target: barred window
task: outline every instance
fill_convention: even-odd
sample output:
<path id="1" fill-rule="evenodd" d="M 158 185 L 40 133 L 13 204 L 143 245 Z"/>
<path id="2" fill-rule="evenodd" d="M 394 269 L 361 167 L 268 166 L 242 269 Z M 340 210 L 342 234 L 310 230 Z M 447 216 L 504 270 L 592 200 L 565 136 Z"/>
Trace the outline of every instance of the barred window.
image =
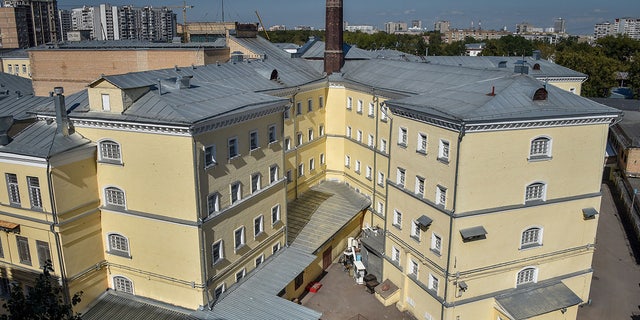
<path id="1" fill-rule="evenodd" d="M 130 251 L 128 241 L 128 239 L 122 235 L 114 233 L 108 235 L 109 245 L 109 252 L 117 254 L 126 256 L 130 256 Z"/>
<path id="2" fill-rule="evenodd" d="M 107 161 L 122 162 L 120 146 L 117 142 L 110 140 L 105 140 L 100 142 L 100 160 Z"/>
<path id="3" fill-rule="evenodd" d="M 530 157 L 548 157 L 551 155 L 550 151 L 551 143 L 551 139 L 546 137 L 540 137 L 533 140 L 532 140 L 530 148 Z"/>
<path id="4" fill-rule="evenodd" d="M 115 290 L 131 294 L 133 294 L 133 285 L 132 281 L 122 276 L 116 276 L 114 277 L 113 278 L 113 285 Z"/>
<path id="5" fill-rule="evenodd" d="M 525 201 L 542 200 L 544 200 L 545 187 L 545 183 L 541 183 L 537 182 L 539 183 L 533 183 L 529 185 L 526 187 L 525 196 Z"/>
<path id="6" fill-rule="evenodd" d="M 27 177 L 28 186 L 29 190 L 29 194 L 31 205 L 32 208 L 37 209 L 42 209 L 42 200 L 40 187 L 39 180 L 37 177 Z"/>
<path id="7" fill-rule="evenodd" d="M 534 268 L 528 268 L 521 270 L 517 275 L 517 281 L 516 285 L 519 285 L 536 282 L 536 271 L 538 271 Z"/>
<path id="8" fill-rule="evenodd" d="M 118 188 L 114 187 L 109 187 L 105 188 L 105 200 L 107 205 L 122 207 L 124 208 L 126 204 L 124 191 Z"/>
<path id="9" fill-rule="evenodd" d="M 21 203 L 17 176 L 16 174 L 8 173 L 5 174 L 7 184 L 9 200 L 10 204 L 20 206 Z"/>
<path id="10" fill-rule="evenodd" d="M 525 248 L 537 246 L 541 245 L 542 241 L 542 232 L 541 228 L 535 227 L 526 230 L 522 233 L 521 238 L 521 248 Z"/>

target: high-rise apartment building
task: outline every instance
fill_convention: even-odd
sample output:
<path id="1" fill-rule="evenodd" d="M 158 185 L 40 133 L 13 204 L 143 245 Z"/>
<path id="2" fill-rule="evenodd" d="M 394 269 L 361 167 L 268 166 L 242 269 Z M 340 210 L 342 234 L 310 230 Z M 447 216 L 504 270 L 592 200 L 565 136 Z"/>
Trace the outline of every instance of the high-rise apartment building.
<path id="1" fill-rule="evenodd" d="M 448 21 L 436 21 L 434 24 L 434 31 L 438 31 L 442 33 L 445 33 L 449 31 L 450 27 L 450 22 Z"/>
<path id="2" fill-rule="evenodd" d="M 62 9 L 58 10 L 58 18 L 59 20 L 61 33 L 60 36 L 62 40 L 67 41 L 67 32 L 73 30 L 72 27 L 72 20 L 71 11 L 69 10 L 60 10 Z"/>
<path id="3" fill-rule="evenodd" d="M 2 43 L 2 47 L 9 48 L 22 48 L 35 46 L 51 42 L 56 42 L 60 40 L 60 27 L 57 12 L 57 4 L 56 0 L 4 0 L 4 8 L 0 8 L 1 14 L 4 18 L 0 19 L 0 26 L 3 36 Z M 28 42 L 24 39 L 26 33 Z"/>
<path id="4" fill-rule="evenodd" d="M 640 40 L 640 18 L 631 18 L 628 17 L 624 18 L 616 18 L 613 23 L 609 22 L 609 21 L 602 23 L 595 24 L 594 29 L 594 38 L 596 39 L 611 35 L 625 35 L 633 39 Z"/>
<path id="5" fill-rule="evenodd" d="M 554 32 L 557 33 L 566 33 L 566 20 L 562 18 L 557 18 L 554 23 Z"/>
<path id="6" fill-rule="evenodd" d="M 385 32 L 389 34 L 402 33 L 406 33 L 408 30 L 408 26 L 406 22 L 388 22 L 386 23 L 385 24 Z"/>

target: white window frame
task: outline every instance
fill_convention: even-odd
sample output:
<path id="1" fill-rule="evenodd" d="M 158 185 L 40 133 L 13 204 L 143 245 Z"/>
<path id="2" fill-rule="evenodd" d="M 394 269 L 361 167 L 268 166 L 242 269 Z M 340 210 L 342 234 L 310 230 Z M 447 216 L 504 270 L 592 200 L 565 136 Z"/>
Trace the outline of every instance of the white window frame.
<path id="1" fill-rule="evenodd" d="M 366 169 L 366 176 L 365 174 L 366 179 L 371 180 L 372 178 L 372 168 L 369 166 L 367 166 Z"/>
<path id="2" fill-rule="evenodd" d="M 350 167 L 351 160 L 349 155 L 345 155 L 345 167 Z"/>
<path id="3" fill-rule="evenodd" d="M 427 152 L 427 144 L 428 138 L 427 134 L 420 132 L 418 133 L 417 144 L 417 152 L 426 154 Z"/>
<path id="4" fill-rule="evenodd" d="M 122 149 L 121 145 L 117 142 L 113 140 L 109 139 L 105 139 L 98 142 L 99 146 L 99 161 L 102 162 L 116 163 L 121 164 L 122 162 Z"/>
<path id="5" fill-rule="evenodd" d="M 408 130 L 404 127 L 399 127 L 398 136 L 398 145 L 405 146 L 407 145 Z"/>
<path id="6" fill-rule="evenodd" d="M 263 232 L 264 234 L 264 216 L 262 215 L 257 216 L 259 217 L 254 218 L 254 222 L 253 220 L 254 226 L 254 239 L 261 235 Z"/>
<path id="7" fill-rule="evenodd" d="M 319 137 L 321 137 L 325 135 L 325 130 L 324 125 L 319 125 Z"/>
<path id="8" fill-rule="evenodd" d="M 297 102 L 296 105 L 296 116 L 298 115 L 302 115 L 302 106 L 301 102 Z"/>
<path id="9" fill-rule="evenodd" d="M 361 130 L 357 130 L 356 136 L 356 140 L 359 142 L 363 142 L 362 141 L 363 132 Z"/>
<path id="10" fill-rule="evenodd" d="M 278 165 L 272 165 L 269 170 L 269 183 L 272 184 L 277 182 L 279 178 L 279 169 Z"/>
<path id="11" fill-rule="evenodd" d="M 125 276 L 121 275 L 114 275 L 112 278 L 112 282 L 113 288 L 115 291 L 122 292 L 130 294 L 135 294 L 133 281 L 129 278 Z M 122 282 L 119 280 L 122 279 Z"/>
<path id="12" fill-rule="evenodd" d="M 249 132 L 249 150 L 251 151 L 256 150 L 260 148 L 258 132 L 257 130 L 253 130 Z"/>
<path id="13" fill-rule="evenodd" d="M 242 226 L 234 230 L 234 250 L 236 251 L 240 249 L 246 245 L 246 231 L 244 226 Z M 240 232 L 240 238 L 238 238 L 238 232 Z"/>
<path id="14" fill-rule="evenodd" d="M 393 226 L 398 227 L 396 228 L 402 229 L 402 212 L 396 209 L 394 209 L 393 224 Z"/>
<path id="15" fill-rule="evenodd" d="M 442 237 L 439 235 L 433 232 L 432 232 L 430 248 L 432 252 L 436 253 L 437 255 L 441 255 L 442 249 Z"/>
<path id="16" fill-rule="evenodd" d="M 304 176 L 304 163 L 300 163 L 298 166 L 298 177 L 300 177 Z"/>
<path id="17" fill-rule="evenodd" d="M 274 225 L 279 222 L 281 221 L 281 208 L 279 203 L 271 208 L 271 219 L 272 225 Z"/>
<path id="18" fill-rule="evenodd" d="M 374 147 L 374 138 L 373 134 L 368 134 L 368 140 L 367 145 L 372 148 Z"/>
<path id="19" fill-rule="evenodd" d="M 204 165 L 205 169 L 208 168 L 215 166 L 217 164 L 216 155 L 216 146 L 214 145 L 204 146 Z"/>
<path id="20" fill-rule="evenodd" d="M 419 224 L 418 225 L 417 221 L 413 220 L 411 223 L 411 237 L 415 240 L 419 242 L 420 242 L 421 236 L 421 232 Z"/>
<path id="21" fill-rule="evenodd" d="M 443 186 L 439 185 L 437 185 L 436 188 L 436 199 L 435 203 L 438 205 L 446 206 L 446 200 L 447 188 Z"/>
<path id="22" fill-rule="evenodd" d="M 520 249 L 525 249 L 537 247 L 542 246 L 543 242 L 543 228 L 539 226 L 530 226 L 523 230 L 522 229 L 520 240 Z"/>
<path id="23" fill-rule="evenodd" d="M 217 191 L 213 193 L 209 194 L 207 198 L 207 203 L 208 215 L 211 215 L 215 213 L 220 211 L 220 195 Z"/>
<path id="24" fill-rule="evenodd" d="M 398 264 L 400 264 L 400 251 L 397 247 L 393 246 L 392 247 L 391 259 L 394 263 L 395 262 Z"/>
<path id="25" fill-rule="evenodd" d="M 315 170 L 315 160 L 314 158 L 310 158 L 309 161 L 309 171 L 311 171 Z"/>
<path id="26" fill-rule="evenodd" d="M 30 201 L 32 209 L 38 210 L 42 210 L 43 206 L 39 178 L 30 176 L 27 176 L 27 183 Z"/>
<path id="27" fill-rule="evenodd" d="M 105 201 L 105 205 L 126 209 L 126 194 L 124 190 L 118 187 L 114 186 L 108 186 L 104 188 L 103 193 Z M 115 194 L 120 192 L 121 196 Z M 119 197 L 122 201 L 117 201 Z"/>
<path id="28" fill-rule="evenodd" d="M 242 200 L 242 184 L 238 181 L 235 182 L 231 184 L 230 185 L 230 205 L 234 205 Z M 235 191 L 233 190 L 236 189 Z"/>
<path id="29" fill-rule="evenodd" d="M 415 194 L 421 197 L 422 198 L 424 197 L 425 185 L 425 178 L 418 176 L 416 176 L 415 189 Z"/>
<path id="30" fill-rule="evenodd" d="M 385 182 L 384 174 L 381 170 L 380 172 L 379 170 L 378 175 L 377 181 L 378 185 L 383 186 L 384 186 L 384 180 Z"/>
<path id="31" fill-rule="evenodd" d="M 242 280 L 246 275 L 246 268 L 243 267 L 241 270 L 235 273 L 235 277 L 236 283 Z"/>
<path id="32" fill-rule="evenodd" d="M 322 165 L 324 165 L 326 161 L 325 158 L 325 154 L 323 153 L 322 152 L 319 156 L 321 166 Z"/>
<path id="33" fill-rule="evenodd" d="M 265 259 L 264 254 L 261 254 L 259 257 L 254 260 L 254 264 L 256 268 L 260 266 L 262 264 L 263 264 Z"/>
<path id="34" fill-rule="evenodd" d="M 9 201 L 11 205 L 17 206 L 21 206 L 21 199 L 19 189 L 19 185 L 18 181 L 17 174 L 11 173 L 5 173 L 5 175 L 7 186 Z"/>
<path id="35" fill-rule="evenodd" d="M 374 117 L 374 111 L 375 107 L 373 102 L 370 102 L 368 108 L 368 116 L 370 117 Z"/>
<path id="36" fill-rule="evenodd" d="M 270 144 L 276 142 L 277 142 L 277 128 L 275 124 L 268 126 L 268 141 Z"/>
<path id="37" fill-rule="evenodd" d="M 272 246 L 272 254 L 274 254 L 280 250 L 281 248 L 281 244 L 282 243 L 278 242 L 276 244 Z"/>
<path id="38" fill-rule="evenodd" d="M 351 110 L 353 105 L 353 101 L 352 97 L 347 97 L 347 103 L 346 108 L 349 110 Z"/>
<path id="39" fill-rule="evenodd" d="M 409 275 L 412 275 L 416 277 L 417 278 L 418 277 L 419 269 L 419 264 L 412 258 L 410 258 L 408 262 L 407 271 Z"/>
<path id="40" fill-rule="evenodd" d="M 528 159 L 531 160 L 541 160 L 550 159 L 552 155 L 552 138 L 548 136 L 538 136 L 530 140 L 529 156 Z"/>
<path id="41" fill-rule="evenodd" d="M 310 97 L 308 100 L 308 112 L 312 112 L 313 110 L 313 101 Z"/>
<path id="42" fill-rule="evenodd" d="M 403 168 L 398 167 L 397 170 L 396 182 L 398 186 L 404 188 L 406 183 L 406 170 Z"/>
<path id="43" fill-rule="evenodd" d="M 300 146 L 304 143 L 303 139 L 303 135 L 302 132 L 298 132 L 296 136 L 297 138 L 297 145 L 295 146 Z"/>
<path id="44" fill-rule="evenodd" d="M 380 149 L 379 147 L 380 152 L 386 154 L 387 152 L 387 141 L 384 139 L 380 139 Z"/>
<path id="45" fill-rule="evenodd" d="M 352 133 L 352 129 L 351 126 L 347 126 L 346 129 L 346 134 L 347 138 L 351 138 Z"/>
<path id="46" fill-rule="evenodd" d="M 310 141 L 314 140 L 314 133 L 313 128 L 309 128 L 308 131 L 308 141 Z"/>
<path id="47" fill-rule="evenodd" d="M 102 93 L 101 96 L 101 103 L 102 111 L 110 112 L 111 110 L 110 99 L 110 95 L 108 94 Z"/>
<path id="48" fill-rule="evenodd" d="M 240 156 L 238 141 L 238 137 L 229 137 L 228 140 L 227 153 L 228 151 L 228 159 L 233 159 Z"/>
<path id="49" fill-rule="evenodd" d="M 546 200 L 547 184 L 542 181 L 536 181 L 529 184 L 525 187 L 525 191 L 524 198 L 525 202 L 544 201 Z"/>
<path id="50" fill-rule="evenodd" d="M 120 233 L 112 232 L 107 233 L 107 239 L 108 253 L 112 254 L 126 257 L 130 257 L 131 253 L 130 242 L 128 238 Z"/>
<path id="51" fill-rule="evenodd" d="M 357 111 L 356 109 L 357 113 L 358 113 L 362 114 L 363 110 L 363 102 L 362 100 L 358 100 L 357 105 Z"/>
<path id="52" fill-rule="evenodd" d="M 261 190 L 261 174 L 259 173 L 253 173 L 255 174 L 251 175 L 251 192 L 252 194 L 257 192 Z"/>
<path id="53" fill-rule="evenodd" d="M 285 140 L 285 151 L 291 150 L 291 139 L 288 137 L 286 137 Z"/>
<path id="54" fill-rule="evenodd" d="M 215 288 L 214 293 L 215 295 L 215 299 L 219 299 L 219 298 L 226 290 L 226 285 L 227 284 L 223 283 L 221 284 Z"/>
<path id="55" fill-rule="evenodd" d="M 450 153 L 450 145 L 449 141 L 441 139 L 439 141 L 438 159 L 441 160 L 448 162 L 449 161 Z"/>
<path id="56" fill-rule="evenodd" d="M 222 239 L 218 240 L 212 244 L 212 265 L 215 265 L 221 261 L 224 260 L 224 244 Z M 215 254 L 217 251 L 218 259 L 215 258 Z"/>
<path id="57" fill-rule="evenodd" d="M 537 268 L 533 266 L 529 266 L 519 270 L 516 274 L 516 287 L 527 284 L 531 283 L 535 283 L 537 282 L 538 272 L 538 268 Z"/>
<path id="58" fill-rule="evenodd" d="M 377 212 L 381 214 L 385 213 L 384 212 L 384 206 L 383 202 L 379 201 L 378 200 L 377 207 Z"/>
<path id="59" fill-rule="evenodd" d="M 361 169 L 361 162 L 358 160 L 356 160 L 355 163 L 355 169 L 354 171 L 359 174 Z"/>
<path id="60" fill-rule="evenodd" d="M 432 274 L 429 274 L 429 283 L 428 288 L 437 294 L 438 293 L 439 285 L 439 279 Z"/>

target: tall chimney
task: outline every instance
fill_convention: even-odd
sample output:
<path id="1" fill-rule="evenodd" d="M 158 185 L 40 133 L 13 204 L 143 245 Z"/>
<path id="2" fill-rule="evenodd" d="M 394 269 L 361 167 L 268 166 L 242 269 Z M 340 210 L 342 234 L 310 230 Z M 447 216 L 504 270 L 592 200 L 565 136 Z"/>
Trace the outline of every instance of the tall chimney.
<path id="1" fill-rule="evenodd" d="M 344 63 L 343 44 L 343 0 L 326 0 L 326 37 L 324 61 L 324 70 L 328 75 L 340 71 Z"/>
<path id="2" fill-rule="evenodd" d="M 57 133 L 60 133 L 65 136 L 69 136 L 69 122 L 65 102 L 65 98 L 63 94 L 63 87 L 55 87 L 54 90 L 54 96 L 53 96 L 55 108 L 56 115 Z"/>

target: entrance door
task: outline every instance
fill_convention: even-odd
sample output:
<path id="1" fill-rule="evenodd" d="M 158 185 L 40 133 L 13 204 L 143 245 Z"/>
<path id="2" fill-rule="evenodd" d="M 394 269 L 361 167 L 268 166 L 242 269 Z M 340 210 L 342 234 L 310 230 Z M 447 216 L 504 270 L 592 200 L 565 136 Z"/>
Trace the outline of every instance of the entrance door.
<path id="1" fill-rule="evenodd" d="M 323 253 L 323 269 L 325 270 L 331 265 L 332 261 L 332 246 L 329 246 Z"/>

